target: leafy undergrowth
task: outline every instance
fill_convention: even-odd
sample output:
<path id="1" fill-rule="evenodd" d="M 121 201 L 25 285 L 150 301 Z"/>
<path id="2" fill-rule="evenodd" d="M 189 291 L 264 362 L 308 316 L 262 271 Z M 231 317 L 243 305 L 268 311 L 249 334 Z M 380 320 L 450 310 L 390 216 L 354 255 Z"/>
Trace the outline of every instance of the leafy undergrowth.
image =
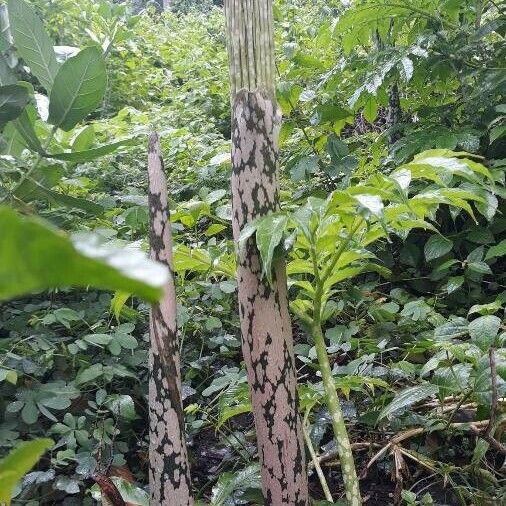
<path id="1" fill-rule="evenodd" d="M 407 5 L 376 0 L 350 4 L 280 0 L 275 5 L 279 103 L 285 115 L 281 135 L 282 212 L 254 229 L 266 270 L 281 249 L 286 250 L 302 415 L 334 500 L 343 496 L 342 481 L 308 320 L 314 304 L 312 251 L 323 271 L 349 228 L 354 232 L 325 286 L 321 323 L 367 504 L 499 505 L 505 501 L 503 436 L 506 420 L 505 284 L 506 226 L 504 195 L 506 100 L 504 96 L 504 10 L 495 3 L 416 1 Z M 27 115 L 2 120 L 3 142 L 0 163 L 0 199 L 21 213 L 32 213 L 73 235 L 75 245 L 90 231 L 107 247 L 147 249 L 146 134 L 155 126 L 161 135 L 168 172 L 174 236 L 186 427 L 196 498 L 209 505 L 262 504 L 254 429 L 240 347 L 233 241 L 231 237 L 228 75 L 222 14 L 218 7 L 192 9 L 191 2 L 178 2 L 179 12 L 160 15 L 151 7 L 134 16 L 126 6 L 101 1 L 35 0 L 35 5 L 64 59 L 85 46 L 104 49 L 108 80 L 101 100 L 82 118 L 59 118 L 56 110 L 43 111 L 49 85 L 7 45 L 2 45 L 2 85 L 10 74 Z M 111 475 L 131 504 L 147 504 L 147 396 L 148 305 L 125 291 L 107 292 L 84 287 L 47 291 L 3 303 L 0 317 L 0 445 L 2 454 L 35 437 L 51 437 L 56 443 L 17 487 L 13 504 L 94 504 L 98 494 L 90 477 L 97 472 Z M 47 287 L 11 278 L 1 298 Z M 45 266 L 66 284 L 75 284 L 75 272 L 63 273 L 56 253 Z M 312 498 L 326 504 L 312 461 L 308 463 Z M 18 258 L 0 247 L 0 273 L 6 277 Z M 42 248 L 55 249 L 48 232 Z M 39 140 L 44 141 L 43 162 L 38 161 Z M 23 120 L 33 127 L 20 135 Z"/>

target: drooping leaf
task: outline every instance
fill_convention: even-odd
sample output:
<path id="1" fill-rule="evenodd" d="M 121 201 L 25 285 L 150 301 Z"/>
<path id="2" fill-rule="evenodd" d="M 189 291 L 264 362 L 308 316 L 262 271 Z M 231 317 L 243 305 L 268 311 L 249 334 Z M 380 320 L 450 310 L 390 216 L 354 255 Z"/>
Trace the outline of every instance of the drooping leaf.
<path id="1" fill-rule="evenodd" d="M 29 95 L 25 87 L 17 85 L 0 86 L 0 128 L 10 121 L 18 117 L 23 111 L 29 100 Z"/>
<path id="2" fill-rule="evenodd" d="M 47 157 L 65 161 L 80 163 L 84 163 L 115 152 L 119 148 L 123 146 L 129 146 L 135 144 L 135 139 L 129 138 L 112 143 L 81 151 L 74 151 L 62 153 L 48 154 Z"/>
<path id="3" fill-rule="evenodd" d="M 58 207 L 62 206 L 69 208 L 81 209 L 90 213 L 97 215 L 103 214 L 104 209 L 102 206 L 84 198 L 76 197 L 51 189 L 60 180 L 64 170 L 60 166 L 54 165 L 47 167 L 39 167 L 34 171 L 15 189 L 14 194 L 19 200 L 26 202 L 31 202 L 35 200 L 47 201 Z"/>
<path id="4" fill-rule="evenodd" d="M 272 282 L 272 265 L 274 253 L 276 248 L 282 240 L 288 220 L 287 214 L 272 213 L 261 220 L 258 225 L 256 231 L 256 242 L 258 250 L 259 250 L 263 268 L 263 273 L 267 278 L 269 282 Z"/>
<path id="5" fill-rule="evenodd" d="M 36 113 L 32 106 L 28 106 L 21 114 L 21 115 L 14 120 L 11 123 L 20 135 L 26 148 L 27 148 L 36 153 L 43 154 L 43 150 L 42 145 L 35 131 L 33 124 L 33 117 Z"/>
<path id="6" fill-rule="evenodd" d="M 501 242 L 491 247 L 490 248 L 487 252 L 486 257 L 485 255 L 485 260 L 493 259 L 494 258 L 501 257 L 506 255 L 506 239 L 503 239 Z"/>
<path id="7" fill-rule="evenodd" d="M 57 73 L 50 96 L 49 115 L 48 122 L 66 131 L 70 130 L 90 113 L 95 110 L 102 100 L 106 89 L 107 79 L 103 53 L 96 47 L 92 46 L 84 49 L 77 55 L 65 61 Z"/>
<path id="8" fill-rule="evenodd" d="M 372 123 L 376 120 L 378 113 L 378 104 L 375 97 L 371 95 L 367 100 L 363 110 L 363 114 L 365 118 L 368 122 Z"/>
<path id="9" fill-rule="evenodd" d="M 239 489 L 254 488 L 260 488 L 260 469 L 259 464 L 253 463 L 241 471 L 232 473 L 228 472 L 222 473 L 212 492 L 211 506 L 223 506 L 233 493 Z"/>
<path id="10" fill-rule="evenodd" d="M 493 315 L 486 315 L 477 318 L 469 324 L 469 333 L 471 340 L 483 350 L 487 350 L 492 343 L 493 343 L 501 325 L 501 319 Z"/>
<path id="11" fill-rule="evenodd" d="M 2 234 L 0 238 L 0 299 L 8 299 L 40 290 L 61 286 L 78 286 L 85 287 L 89 285 L 104 289 L 129 291 L 151 301 L 157 301 L 163 291 L 163 286 L 167 279 L 167 273 L 164 267 L 147 259 L 141 252 L 133 250 L 115 250 L 101 245 L 89 238 L 78 238 L 72 242 L 59 231 L 34 218 L 24 218 L 8 208 L 0 208 L 0 221 L 2 225 Z"/>
<path id="12" fill-rule="evenodd" d="M 301 158 L 290 170 L 290 174 L 293 181 L 302 181 L 307 177 L 315 172 L 318 168 L 319 157 L 315 155 L 309 155 Z"/>
<path id="13" fill-rule="evenodd" d="M 56 75 L 58 71 L 58 65 L 55 55 L 52 42 L 42 22 L 31 5 L 25 0 L 8 0 L 8 6 L 9 16 L 12 34 L 18 53 L 48 93 L 50 92 Z"/>
<path id="14" fill-rule="evenodd" d="M 464 318 L 456 317 L 443 324 L 439 326 L 434 329 L 434 338 L 438 341 L 448 341 L 467 334 L 468 330 L 468 321 Z"/>
<path id="15" fill-rule="evenodd" d="M 19 443 L 9 454 L 0 461 L 0 503 L 10 505 L 11 501 L 11 496 L 16 485 L 31 468 L 35 465 L 46 450 L 55 444 L 51 439 L 37 439 L 32 441 Z"/>
<path id="16" fill-rule="evenodd" d="M 398 392 L 393 399 L 380 413 L 378 420 L 389 417 L 404 408 L 412 405 L 426 398 L 436 394 L 438 391 L 438 386 L 427 383 L 426 383 L 415 386 L 410 387 Z"/>
<path id="17" fill-rule="evenodd" d="M 436 234 L 431 236 L 427 242 L 425 243 L 424 250 L 426 260 L 429 261 L 436 259 L 444 255 L 450 251 L 453 246 L 453 242 L 440 234 Z"/>

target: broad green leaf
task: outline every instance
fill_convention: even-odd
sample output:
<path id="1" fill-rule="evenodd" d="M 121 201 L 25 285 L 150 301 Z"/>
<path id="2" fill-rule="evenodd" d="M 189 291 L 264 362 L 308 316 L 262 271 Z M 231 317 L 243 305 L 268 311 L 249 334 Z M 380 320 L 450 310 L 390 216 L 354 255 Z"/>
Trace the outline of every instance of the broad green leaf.
<path id="1" fill-rule="evenodd" d="M 372 123 L 376 120 L 378 113 L 378 104 L 375 97 L 371 95 L 368 98 L 365 104 L 363 111 L 364 118 L 369 122 Z"/>
<path id="2" fill-rule="evenodd" d="M 278 85 L 277 93 L 276 93 L 278 102 L 281 108 L 284 115 L 288 116 L 297 104 L 300 96 L 302 92 L 302 86 L 285 82 L 280 82 Z"/>
<path id="3" fill-rule="evenodd" d="M 97 363 L 99 364 L 94 364 L 86 368 L 81 370 L 77 375 L 74 381 L 77 386 L 79 386 L 89 382 L 91 382 L 98 378 L 102 376 L 104 372 L 104 368 L 103 364 Z"/>
<path id="4" fill-rule="evenodd" d="M 7 299 L 58 286 L 92 286 L 103 289 L 128 291 L 153 302 L 157 301 L 163 292 L 163 287 L 167 279 L 167 273 L 164 267 L 145 258 L 143 253 L 133 250 L 117 250 L 101 246 L 90 238 L 80 237 L 73 242 L 59 231 L 40 220 L 34 218 L 22 217 L 9 208 L 0 208 L 0 221 L 2 225 L 2 234 L 0 238 L 0 299 Z"/>
<path id="5" fill-rule="evenodd" d="M 376 195 L 361 194 L 357 195 L 354 195 L 354 197 L 361 206 L 366 209 L 375 216 L 379 217 L 382 215 L 384 207 L 383 203 L 380 197 Z"/>
<path id="6" fill-rule="evenodd" d="M 69 208 L 81 209 L 90 213 L 97 215 L 103 214 L 104 209 L 102 206 L 84 198 L 72 196 L 50 189 L 57 184 L 63 174 L 63 168 L 54 164 L 53 166 L 39 167 L 34 171 L 15 189 L 14 194 L 18 199 L 28 203 L 37 200 L 46 201 L 58 207 L 62 206 Z"/>
<path id="7" fill-rule="evenodd" d="M 461 393 L 467 389 L 470 373 L 472 368 L 470 364 L 456 364 L 451 367 L 438 367 L 435 371 L 431 382 L 439 387 L 439 394 L 441 398 L 454 394 Z"/>
<path id="8" fill-rule="evenodd" d="M 127 301 L 132 295 L 128 292 L 121 291 L 117 291 L 111 301 L 111 309 L 114 313 L 116 319 L 119 323 L 122 309 Z"/>
<path id="9" fill-rule="evenodd" d="M 450 294 L 457 290 L 463 285 L 464 281 L 464 277 L 462 276 L 454 276 L 449 278 L 445 285 L 446 293 Z"/>
<path id="10" fill-rule="evenodd" d="M 442 235 L 436 234 L 431 236 L 424 246 L 424 251 L 426 260 L 429 261 L 436 259 L 450 252 L 453 246 L 453 242 Z"/>
<path id="11" fill-rule="evenodd" d="M 478 262 L 471 262 L 467 264 L 467 269 L 468 269 L 473 272 L 475 272 L 481 274 L 492 274 L 492 271 L 490 267 L 487 263 L 480 261 Z"/>
<path id="12" fill-rule="evenodd" d="M 500 299 L 497 299 L 496 301 L 486 304 L 478 304 L 474 305 L 469 309 L 468 314 L 469 315 L 477 313 L 482 315 L 493 314 L 498 312 L 502 307 L 502 303 Z"/>
<path id="13" fill-rule="evenodd" d="M 118 477 L 113 476 L 112 479 L 125 502 L 129 504 L 141 506 L 149 506 L 149 496 L 147 492 L 138 486 L 123 479 Z"/>
<path id="14" fill-rule="evenodd" d="M 33 124 L 36 113 L 33 106 L 29 106 L 21 113 L 22 114 L 11 123 L 20 135 L 25 146 L 32 151 L 40 154 L 44 154 L 41 143 L 35 131 Z"/>
<path id="15" fill-rule="evenodd" d="M 49 37 L 42 22 L 31 5 L 25 0 L 8 0 L 8 8 L 12 34 L 18 54 L 22 57 L 25 63 L 29 66 L 31 71 L 37 78 L 43 87 L 50 93 L 56 75 L 58 71 L 58 65 L 53 47 L 53 43 Z"/>
<path id="16" fill-rule="evenodd" d="M 109 144 L 100 146 L 82 151 L 74 151 L 62 153 L 48 154 L 47 157 L 59 160 L 79 163 L 83 163 L 112 153 L 122 146 L 129 146 L 135 144 L 136 140 L 131 138 L 122 140 Z"/>
<path id="17" fill-rule="evenodd" d="M 390 403 L 380 413 L 378 420 L 394 415 L 397 412 L 402 409 L 412 405 L 437 393 L 439 388 L 435 385 L 425 383 L 416 386 L 410 387 L 398 392 Z"/>
<path id="18" fill-rule="evenodd" d="M 217 483 L 213 488 L 211 502 L 211 506 L 224 506 L 233 493 L 240 489 L 253 488 L 260 488 L 260 469 L 259 464 L 254 463 L 243 469 L 235 473 L 228 472 L 222 473 Z"/>
<path id="19" fill-rule="evenodd" d="M 66 131 L 71 130 L 76 124 L 85 119 L 87 115 L 95 110 L 102 100 L 106 89 L 107 77 L 103 53 L 96 47 L 89 47 L 84 49 L 77 55 L 65 61 L 56 75 L 54 84 L 50 96 L 49 115 L 48 122 Z"/>
<path id="20" fill-rule="evenodd" d="M 486 257 L 485 255 L 485 260 L 501 257 L 506 255 L 506 239 L 503 239 L 501 242 L 491 247 L 490 248 L 487 252 Z"/>
<path id="21" fill-rule="evenodd" d="M 490 145 L 498 139 L 506 136 L 506 124 L 504 124 L 495 127 L 491 129 L 490 134 Z"/>
<path id="22" fill-rule="evenodd" d="M 443 324 L 439 326 L 434 329 L 434 338 L 438 341 L 448 341 L 467 334 L 468 330 L 468 321 L 464 318 L 456 317 Z"/>
<path id="23" fill-rule="evenodd" d="M 83 340 L 93 345 L 97 345 L 100 346 L 109 344 L 113 338 L 112 339 L 112 335 L 106 334 L 89 334 L 82 337 Z"/>
<path id="24" fill-rule="evenodd" d="M 29 95 L 25 87 L 17 85 L 0 86 L 0 128 L 10 121 L 20 116 L 29 101 Z"/>
<path id="25" fill-rule="evenodd" d="M 77 152 L 86 151 L 91 148 L 94 144 L 95 140 L 95 130 L 94 125 L 90 124 L 78 130 L 78 132 L 74 135 L 71 143 L 73 152 Z"/>
<path id="26" fill-rule="evenodd" d="M 471 340 L 483 350 L 487 350 L 494 341 L 501 325 L 501 319 L 493 315 L 485 315 L 473 320 L 469 325 L 469 333 Z"/>
<path id="27" fill-rule="evenodd" d="M 301 158 L 290 170 L 290 176 L 293 181 L 299 181 L 304 180 L 308 176 L 316 172 L 318 168 L 319 158 L 317 155 L 309 155 Z"/>
<path id="28" fill-rule="evenodd" d="M 113 394 L 109 396 L 106 400 L 104 404 L 114 415 L 119 416 L 127 420 L 131 421 L 136 419 L 137 415 L 135 409 L 134 401 L 130 395 Z"/>
<path id="29" fill-rule="evenodd" d="M 272 263 L 275 250 L 282 240 L 288 220 L 288 216 L 278 213 L 274 213 L 267 216 L 260 221 L 256 230 L 256 242 L 262 262 L 263 268 L 263 273 L 267 278 L 269 282 L 272 282 Z"/>
<path id="30" fill-rule="evenodd" d="M 435 149 L 426 151 L 415 156 L 414 160 L 407 166 L 418 165 L 425 165 L 446 172 L 458 175 L 466 179 L 476 180 L 472 177 L 474 173 L 484 176 L 491 181 L 494 181 L 488 168 L 483 165 L 468 158 L 462 158 L 462 156 L 472 157 L 468 153 L 462 152 L 456 152 L 445 149 Z"/>
<path id="31" fill-rule="evenodd" d="M 11 501 L 11 496 L 16 485 L 31 469 L 38 461 L 45 451 L 53 446 L 54 442 L 50 439 L 37 439 L 32 441 L 19 443 L 9 454 L 0 461 L 0 503 L 10 505 Z"/>

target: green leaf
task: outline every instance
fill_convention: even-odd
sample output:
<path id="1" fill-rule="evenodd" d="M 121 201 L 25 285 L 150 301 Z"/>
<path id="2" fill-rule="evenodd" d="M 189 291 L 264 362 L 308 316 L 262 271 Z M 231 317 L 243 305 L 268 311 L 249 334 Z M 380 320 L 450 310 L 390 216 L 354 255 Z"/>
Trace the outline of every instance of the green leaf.
<path id="1" fill-rule="evenodd" d="M 134 401 L 130 395 L 123 395 L 115 394 L 109 396 L 106 400 L 104 404 L 112 413 L 125 419 L 131 421 L 136 419 L 137 415 L 135 410 Z"/>
<path id="2" fill-rule="evenodd" d="M 116 250 L 104 247 L 85 237 L 77 238 L 73 243 L 63 234 L 42 221 L 34 218 L 23 218 L 9 208 L 0 208 L 0 221 L 2 225 L 2 235 L 0 243 L 0 299 L 7 299 L 58 286 L 92 286 L 105 289 L 128 291 L 155 303 L 161 295 L 167 278 L 167 270 L 160 265 L 149 260 L 139 251 Z"/>
<path id="3" fill-rule="evenodd" d="M 464 392 L 468 385 L 470 373 L 472 368 L 470 364 L 456 364 L 451 367 L 438 367 L 434 373 L 432 380 L 432 384 L 439 386 L 439 394 L 441 398 L 443 398 L 449 395 Z"/>
<path id="4" fill-rule="evenodd" d="M 397 393 L 391 403 L 384 408 L 380 413 L 378 420 L 391 416 L 400 410 L 416 403 L 426 398 L 436 394 L 438 391 L 438 386 L 426 383 L 412 387 L 409 387 Z"/>
<path id="5" fill-rule="evenodd" d="M 503 239 L 501 242 L 493 246 L 488 250 L 486 255 L 485 260 L 487 260 L 499 257 L 506 255 L 506 239 Z"/>
<path id="6" fill-rule="evenodd" d="M 81 151 L 76 151 L 61 153 L 47 154 L 47 158 L 52 158 L 63 161 L 67 161 L 77 163 L 84 163 L 115 152 L 119 147 L 126 146 L 130 146 L 136 143 L 135 139 L 129 138 L 112 143 Z"/>
<path id="7" fill-rule="evenodd" d="M 25 423 L 29 425 L 34 424 L 38 420 L 39 412 L 38 408 L 33 401 L 29 401 L 25 403 L 25 404 L 21 412 L 21 417 Z"/>
<path id="8" fill-rule="evenodd" d="M 32 106 L 28 106 L 22 113 L 22 114 L 11 123 L 21 136 L 26 147 L 32 151 L 40 154 L 44 154 L 41 143 L 34 129 L 32 116 L 36 115 L 36 114 Z M 31 111 L 34 114 L 30 114 Z"/>
<path id="9" fill-rule="evenodd" d="M 127 301 L 132 295 L 128 292 L 120 291 L 116 291 L 115 295 L 111 301 L 111 309 L 113 312 L 117 321 L 119 322 L 122 309 Z"/>
<path id="10" fill-rule="evenodd" d="M 8 0 L 8 8 L 12 34 L 18 54 L 20 55 L 44 88 L 50 93 L 56 75 L 58 71 L 58 65 L 53 47 L 53 43 L 49 37 L 42 22 L 31 5 L 24 0 Z"/>
<path id="11" fill-rule="evenodd" d="M 449 295 L 457 290 L 463 285 L 464 281 L 464 277 L 462 276 L 455 276 L 449 278 L 445 286 L 446 291 Z"/>
<path id="12" fill-rule="evenodd" d="M 73 152 L 86 151 L 92 147 L 95 141 L 95 132 L 94 125 L 90 124 L 78 130 L 78 133 L 74 135 L 71 143 Z"/>
<path id="13" fill-rule="evenodd" d="M 104 366 L 101 364 L 93 364 L 93 365 L 80 371 L 77 375 L 74 381 L 77 386 L 79 386 L 86 383 L 91 382 L 98 378 L 102 376 L 104 372 Z"/>
<path id="14" fill-rule="evenodd" d="M 301 158 L 290 170 L 291 179 L 294 181 L 299 181 L 304 180 L 308 176 L 316 172 L 318 168 L 319 158 L 317 155 L 310 155 Z"/>
<path id="15" fill-rule="evenodd" d="M 56 206 L 62 206 L 70 208 L 82 209 L 92 214 L 99 215 L 103 213 L 104 208 L 100 205 L 83 198 L 70 196 L 50 189 L 56 185 L 63 175 L 63 167 L 54 164 L 53 166 L 39 167 L 26 178 L 20 184 L 14 191 L 14 195 L 20 200 L 27 202 L 38 200 L 48 201 Z"/>
<path id="16" fill-rule="evenodd" d="M 490 139 L 490 145 L 498 139 L 506 136 L 506 124 L 505 124 L 494 127 L 490 131 L 490 135 L 489 133 Z"/>
<path id="17" fill-rule="evenodd" d="M 467 264 L 467 267 L 470 271 L 475 272 L 481 274 L 492 274 L 492 271 L 490 267 L 487 263 L 480 261 L 478 262 L 471 262 Z"/>
<path id="18" fill-rule="evenodd" d="M 84 49 L 77 55 L 65 61 L 58 72 L 50 96 L 49 115 L 48 122 L 66 131 L 70 130 L 90 113 L 95 110 L 102 100 L 106 89 L 107 79 L 103 53 L 96 47 L 89 47 Z"/>
<path id="19" fill-rule="evenodd" d="M 363 195 L 354 195 L 354 197 L 359 204 L 373 215 L 378 217 L 382 216 L 384 207 L 383 203 L 380 197 L 376 195 L 362 194 Z"/>
<path id="20" fill-rule="evenodd" d="M 149 495 L 140 487 L 121 478 L 112 476 L 111 478 L 121 495 L 125 502 L 129 504 L 143 506 L 149 506 Z"/>
<path id="21" fill-rule="evenodd" d="M 442 235 L 436 234 L 431 236 L 424 246 L 424 251 L 426 260 L 429 261 L 436 259 L 450 252 L 453 246 L 453 242 Z"/>
<path id="22" fill-rule="evenodd" d="M 290 83 L 284 82 L 280 82 L 278 85 L 277 94 L 276 92 L 278 102 L 284 115 L 288 116 L 297 104 L 300 96 L 302 92 L 302 87 L 299 85 L 295 85 Z"/>
<path id="23" fill-rule="evenodd" d="M 487 350 L 494 341 L 501 325 L 501 319 L 493 315 L 485 315 L 473 320 L 469 325 L 469 333 L 471 340 L 477 344 L 483 351 Z"/>
<path id="24" fill-rule="evenodd" d="M 25 87 L 17 85 L 0 86 L 0 128 L 10 121 L 20 116 L 29 101 L 29 95 Z"/>
<path id="25" fill-rule="evenodd" d="M 234 492 L 241 489 L 252 488 L 260 488 L 260 469 L 259 464 L 254 463 L 243 469 L 235 473 L 228 472 L 222 473 L 217 483 L 213 488 L 211 502 L 211 506 L 223 506 Z"/>
<path id="26" fill-rule="evenodd" d="M 364 107 L 363 112 L 364 117 L 368 122 L 373 123 L 377 117 L 378 113 L 378 104 L 375 97 L 370 95 L 366 102 Z"/>
<path id="27" fill-rule="evenodd" d="M 256 242 L 258 250 L 259 250 L 263 268 L 263 275 L 265 275 L 270 283 L 272 282 L 272 266 L 274 251 L 281 241 L 289 218 L 286 215 L 277 213 L 272 213 L 260 221 L 256 230 Z"/>
<path id="28" fill-rule="evenodd" d="M 89 334 L 82 337 L 83 340 L 93 345 L 106 345 L 110 343 L 112 339 L 112 336 L 108 334 Z"/>
<path id="29" fill-rule="evenodd" d="M 464 318 L 456 317 L 443 324 L 439 326 L 434 329 L 434 338 L 438 341 L 448 341 L 467 334 L 468 332 L 468 321 Z"/>
<path id="30" fill-rule="evenodd" d="M 53 446 L 54 442 L 50 439 L 38 439 L 28 442 L 23 442 L 19 444 L 5 457 L 0 462 L 0 482 L 2 485 L 0 488 L 0 503 L 10 505 L 12 494 L 16 485 L 23 477 L 38 461 L 45 451 Z"/>

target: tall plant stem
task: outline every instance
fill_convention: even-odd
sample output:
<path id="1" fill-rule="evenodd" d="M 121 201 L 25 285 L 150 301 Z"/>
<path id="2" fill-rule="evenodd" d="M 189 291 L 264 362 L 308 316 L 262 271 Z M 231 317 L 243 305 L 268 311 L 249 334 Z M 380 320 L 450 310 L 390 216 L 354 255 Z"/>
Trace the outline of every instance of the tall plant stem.
<path id="1" fill-rule="evenodd" d="M 181 382 L 180 361 L 176 313 L 177 303 L 173 272 L 172 238 L 169 213 L 167 184 L 159 139 L 157 133 L 152 133 L 149 138 L 148 157 L 148 169 L 149 191 L 148 197 L 150 216 L 150 240 L 151 258 L 168 266 L 171 276 L 165 287 L 165 292 L 160 302 L 151 306 L 150 317 L 149 390 L 149 460 L 150 504 L 161 506 L 192 506 L 190 468 L 184 430 L 184 418 L 181 394 Z"/>
<path id="2" fill-rule="evenodd" d="M 251 237 L 243 247 L 238 247 L 237 275 L 242 349 L 248 377 L 255 423 L 263 493 L 266 506 L 309 506 L 309 498 L 302 426 L 297 395 L 297 382 L 292 330 L 288 306 L 285 262 L 280 259 L 275 263 L 273 280 L 270 284 L 262 274 L 261 261 L 255 240 Z M 238 243 L 242 229 L 254 219 L 279 210 L 278 144 L 281 115 L 276 99 L 272 0 L 225 0 L 224 7 L 226 21 L 231 91 L 232 117 L 232 223 L 234 239 Z"/>
<path id="3" fill-rule="evenodd" d="M 360 506 L 362 502 L 358 479 L 351 447 L 333 377 L 322 328 L 321 316 L 325 282 L 331 274 L 340 258 L 346 249 L 361 223 L 361 217 L 352 228 L 348 237 L 343 240 L 321 276 L 315 270 L 316 286 L 311 330 L 314 341 L 328 407 L 332 420 L 332 426 L 341 463 L 341 467 L 347 502 L 351 506 Z"/>
<path id="4" fill-rule="evenodd" d="M 322 329 L 319 318 L 313 322 L 312 332 L 326 396 L 327 406 L 331 416 L 334 435 L 340 459 L 343 479 L 346 494 L 346 498 L 350 506 L 360 506 L 362 503 L 358 479 L 351 447 L 333 377 Z"/>

